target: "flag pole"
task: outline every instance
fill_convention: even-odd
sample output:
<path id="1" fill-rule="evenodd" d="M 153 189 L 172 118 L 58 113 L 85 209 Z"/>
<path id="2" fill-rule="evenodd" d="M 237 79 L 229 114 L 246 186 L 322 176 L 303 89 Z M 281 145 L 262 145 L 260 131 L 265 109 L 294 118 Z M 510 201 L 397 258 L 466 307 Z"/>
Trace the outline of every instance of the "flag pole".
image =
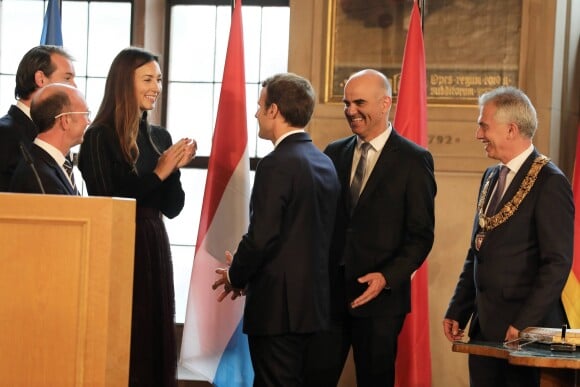
<path id="1" fill-rule="evenodd" d="M 419 10 L 421 17 L 421 29 L 424 34 L 424 27 L 425 9 L 425 4 L 426 0 L 419 0 Z"/>

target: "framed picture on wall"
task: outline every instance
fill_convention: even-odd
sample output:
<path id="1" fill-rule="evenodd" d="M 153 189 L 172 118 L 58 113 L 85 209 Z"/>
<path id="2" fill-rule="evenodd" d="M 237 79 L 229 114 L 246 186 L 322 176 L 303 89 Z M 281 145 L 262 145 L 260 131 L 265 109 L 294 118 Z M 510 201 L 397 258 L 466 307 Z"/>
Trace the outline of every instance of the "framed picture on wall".
<path id="1" fill-rule="evenodd" d="M 427 94 L 429 104 L 476 104 L 479 94 L 502 85 L 518 86 L 523 0 L 425 0 L 422 13 L 427 74 Z M 365 68 L 374 68 L 383 72 L 391 81 L 395 99 L 397 94 L 402 60 L 413 0 L 329 0 L 327 23 L 327 45 L 325 65 L 325 102 L 339 102 L 342 98 L 344 83 L 352 73 Z"/>

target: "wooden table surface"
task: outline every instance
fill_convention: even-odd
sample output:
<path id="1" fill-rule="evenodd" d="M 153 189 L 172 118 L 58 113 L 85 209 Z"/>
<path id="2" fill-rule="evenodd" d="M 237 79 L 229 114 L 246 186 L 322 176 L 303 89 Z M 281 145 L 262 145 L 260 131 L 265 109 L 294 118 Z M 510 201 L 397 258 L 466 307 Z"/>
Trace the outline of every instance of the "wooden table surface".
<path id="1" fill-rule="evenodd" d="M 502 343 L 476 342 L 471 342 L 467 343 L 463 342 L 454 342 L 452 346 L 452 351 L 462 353 L 493 357 L 507 360 L 510 364 L 522 366 L 538 367 L 541 368 L 541 379 L 540 383 L 541 387 L 569 387 L 580 386 L 580 378 L 578 370 L 580 367 L 580 351 L 570 352 L 561 352 L 551 351 L 549 345 L 534 343 L 516 348 L 508 348 Z"/>

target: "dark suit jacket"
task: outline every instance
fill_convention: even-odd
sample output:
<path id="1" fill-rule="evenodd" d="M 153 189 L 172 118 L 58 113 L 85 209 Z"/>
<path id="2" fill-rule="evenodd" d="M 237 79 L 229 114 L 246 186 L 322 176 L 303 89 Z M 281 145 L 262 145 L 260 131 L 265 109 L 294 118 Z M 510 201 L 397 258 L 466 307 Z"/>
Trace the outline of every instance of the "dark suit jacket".
<path id="1" fill-rule="evenodd" d="M 487 233 L 479 251 L 475 249 L 474 238 L 479 230 L 476 213 L 473 229 L 472 242 L 461 274 L 445 317 L 458 321 L 463 328 L 471 317 L 470 336 L 477 330 L 488 341 L 503 341 L 509 324 L 520 330 L 532 326 L 560 327 L 564 320 L 564 313 L 560 300 L 561 292 L 570 272 L 573 251 L 574 207 L 570 184 L 560 170 L 551 162 L 542 168 L 534 185 L 517 210 L 507 221 Z M 533 161 L 539 154 L 535 151 L 526 160 L 514 178 L 500 202 L 500 207 L 512 198 L 519 188 Z M 480 191 L 488 176 L 496 167 L 485 170 Z M 492 192 L 489 188 L 487 201 Z"/>
<path id="2" fill-rule="evenodd" d="M 434 199 L 436 192 L 433 159 L 428 151 L 402 137 L 394 129 L 381 152 L 351 216 L 349 189 L 353 154 L 356 143 L 356 135 L 331 143 L 324 152 L 334 161 L 342 187 L 331 251 L 331 284 L 334 316 L 339 319 L 347 309 L 356 316 L 403 315 L 410 311 L 410 283 L 412 273 L 419 268 L 426 258 L 432 246 L 434 238 Z M 366 284 L 358 284 L 357 278 L 371 272 L 381 272 L 387 281 L 387 288 L 369 303 L 355 309 L 351 309 L 346 306 L 367 289 Z M 340 267 L 343 261 L 346 280 Z"/>
<path id="3" fill-rule="evenodd" d="M 51 155 L 33 142 L 29 150 L 39 177 L 44 188 L 46 194 L 53 194 L 76 195 L 64 172 Z M 24 159 L 21 159 L 13 175 L 9 188 L 9 192 L 32 193 L 42 193 L 41 189 L 30 165 L 26 163 Z"/>
<path id="4" fill-rule="evenodd" d="M 256 170 L 250 205 L 250 224 L 238 247 L 229 271 L 230 280 L 235 288 L 246 288 L 246 297 L 244 317 L 244 332 L 251 335 L 271 335 L 316 332 L 327 327 L 329 319 L 329 303 L 328 252 L 339 191 L 339 183 L 332 162 L 313 145 L 308 133 L 297 133 L 287 137 L 269 154 L 261 160 Z"/>
<path id="5" fill-rule="evenodd" d="M 8 191 L 10 181 L 19 160 L 22 158 L 19 144 L 22 142 L 25 146 L 30 146 L 38 132 L 35 125 L 30 118 L 15 105 L 12 105 L 6 115 L 0 118 L 0 192 L 4 192 Z"/>

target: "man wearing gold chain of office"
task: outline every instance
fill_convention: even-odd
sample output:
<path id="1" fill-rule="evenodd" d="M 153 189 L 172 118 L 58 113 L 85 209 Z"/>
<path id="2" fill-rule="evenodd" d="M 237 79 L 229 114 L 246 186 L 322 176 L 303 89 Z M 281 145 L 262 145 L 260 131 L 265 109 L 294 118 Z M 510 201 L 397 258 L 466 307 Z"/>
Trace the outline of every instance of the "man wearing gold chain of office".
<path id="1" fill-rule="evenodd" d="M 470 248 L 443 323 L 444 334 L 451 341 L 463 338 L 463 330 L 471 318 L 469 336 L 471 340 L 495 342 L 509 341 L 518 338 L 519 331 L 531 326 L 561 327 L 566 318 L 560 297 L 571 267 L 573 251 L 574 219 L 574 205 L 570 183 L 554 163 L 536 150 L 532 142 L 538 123 L 536 111 L 529 99 L 521 90 L 511 87 L 502 87 L 483 94 L 479 99 L 480 112 L 476 137 L 483 145 L 488 157 L 500 161 L 499 165 L 487 169 L 483 175 L 477 205 Z M 483 386 L 539 386 L 539 370 L 535 368 L 509 365 L 507 360 L 469 354 L 470 385 L 474 387 Z"/>

